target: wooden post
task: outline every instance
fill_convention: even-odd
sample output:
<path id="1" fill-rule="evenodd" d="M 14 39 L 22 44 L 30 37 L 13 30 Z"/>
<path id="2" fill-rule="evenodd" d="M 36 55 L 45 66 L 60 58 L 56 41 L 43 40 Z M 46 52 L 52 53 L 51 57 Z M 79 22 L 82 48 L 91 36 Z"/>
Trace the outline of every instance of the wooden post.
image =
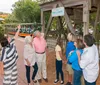
<path id="1" fill-rule="evenodd" d="M 88 7 L 89 3 L 87 0 L 86 3 L 83 4 L 83 35 L 84 35 L 88 34 L 89 26 L 89 5 Z"/>
<path id="2" fill-rule="evenodd" d="M 91 6 L 92 4 L 91 0 L 88 0 L 88 6 L 89 10 L 91 10 Z"/>
<path id="3" fill-rule="evenodd" d="M 94 37 L 96 38 L 97 26 L 98 23 L 97 23 L 99 19 L 100 15 L 100 0 L 98 0 L 97 12 L 95 21 L 94 26 Z"/>
<path id="4" fill-rule="evenodd" d="M 49 30 L 51 24 L 54 17 L 52 17 L 52 13 L 51 13 L 47 26 L 45 34 L 45 39 L 46 37 L 46 36 Z M 57 4 L 55 4 L 53 8 L 56 8 Z"/>
<path id="5" fill-rule="evenodd" d="M 53 19 L 52 14 L 51 14 L 49 19 L 48 24 L 46 29 L 45 36 L 45 38 L 48 32 Z"/>
<path id="6" fill-rule="evenodd" d="M 41 11 L 41 20 L 42 28 L 41 32 L 43 32 L 44 34 L 45 28 L 44 18 L 44 14 L 42 9 Z"/>
<path id="7" fill-rule="evenodd" d="M 58 17 L 58 26 L 59 26 L 59 39 L 62 40 L 62 36 L 61 35 L 64 34 L 64 29 L 63 30 L 62 17 L 60 16 Z M 64 49 L 63 49 L 63 43 L 61 44 L 62 52 L 64 52 Z M 62 42 L 64 42 L 62 41 Z"/>
<path id="8" fill-rule="evenodd" d="M 65 16 L 64 14 L 65 20 L 70 30 L 74 35 L 75 33 L 75 31 L 74 30 L 71 22 L 66 11 L 65 9 Z"/>
<path id="9" fill-rule="evenodd" d="M 100 51 L 100 50 L 99 47 L 99 42 L 98 37 L 99 37 L 98 34 L 97 30 L 97 26 L 100 16 L 100 0 L 98 0 L 97 10 L 96 17 L 94 25 L 94 33 L 93 34 L 95 38 L 96 42 L 98 42 L 97 44 L 98 50 L 99 51 Z M 100 52 L 99 52 L 99 56 L 100 55 Z M 99 58 L 100 58 L 100 57 L 99 57 Z"/>
<path id="10" fill-rule="evenodd" d="M 75 35 L 75 32 L 71 23 L 71 21 L 69 17 L 63 4 L 60 2 L 59 5 L 60 6 L 64 7 L 64 10 L 65 14 L 64 15 L 66 23 L 68 26 L 71 32 Z"/>
<path id="11" fill-rule="evenodd" d="M 57 22 L 58 20 L 59 32 L 59 37 L 61 40 L 62 29 L 63 31 L 62 20 L 60 16 L 59 15 Z"/>

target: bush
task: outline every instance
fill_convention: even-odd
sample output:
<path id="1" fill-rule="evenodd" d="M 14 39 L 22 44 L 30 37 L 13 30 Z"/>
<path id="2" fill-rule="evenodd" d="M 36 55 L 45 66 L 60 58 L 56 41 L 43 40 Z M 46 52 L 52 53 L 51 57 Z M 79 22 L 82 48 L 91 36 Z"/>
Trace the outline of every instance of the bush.
<path id="1" fill-rule="evenodd" d="M 4 29 L 2 25 L 0 23 L 0 40 L 4 35 Z"/>

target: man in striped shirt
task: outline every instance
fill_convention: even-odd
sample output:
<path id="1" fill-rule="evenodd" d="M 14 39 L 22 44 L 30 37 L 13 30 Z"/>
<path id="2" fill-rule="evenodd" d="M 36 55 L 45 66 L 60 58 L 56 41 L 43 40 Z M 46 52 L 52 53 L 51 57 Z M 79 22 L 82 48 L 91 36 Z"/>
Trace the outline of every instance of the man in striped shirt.
<path id="1" fill-rule="evenodd" d="M 20 26 L 19 24 L 18 29 L 18 30 L 15 35 L 13 39 L 11 39 L 10 44 L 8 41 L 6 37 L 3 37 L 0 41 L 1 45 L 3 48 L 2 47 L 2 52 L 1 61 L 3 62 L 4 66 L 4 74 L 3 85 L 18 85 L 17 80 L 17 67 L 16 63 L 18 58 L 17 49 L 16 51 L 15 41 L 17 38 L 21 27 Z"/>

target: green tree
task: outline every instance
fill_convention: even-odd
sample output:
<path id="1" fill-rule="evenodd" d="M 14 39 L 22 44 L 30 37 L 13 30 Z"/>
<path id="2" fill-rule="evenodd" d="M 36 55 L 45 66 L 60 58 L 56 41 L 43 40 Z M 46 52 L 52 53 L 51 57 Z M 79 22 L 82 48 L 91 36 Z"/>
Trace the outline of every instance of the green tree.
<path id="1" fill-rule="evenodd" d="M 0 23 L 0 40 L 4 34 L 4 30 L 2 25 Z"/>
<path id="2" fill-rule="evenodd" d="M 15 17 L 16 17 L 18 21 L 23 22 L 29 22 L 27 23 L 36 22 L 40 22 L 40 8 L 38 2 L 37 2 L 30 0 L 20 0 L 14 4 L 13 7 L 13 13 Z"/>
<path id="3" fill-rule="evenodd" d="M 13 13 L 11 15 L 10 13 L 6 19 L 5 18 L 5 23 L 13 23 L 20 22 L 18 20 Z"/>

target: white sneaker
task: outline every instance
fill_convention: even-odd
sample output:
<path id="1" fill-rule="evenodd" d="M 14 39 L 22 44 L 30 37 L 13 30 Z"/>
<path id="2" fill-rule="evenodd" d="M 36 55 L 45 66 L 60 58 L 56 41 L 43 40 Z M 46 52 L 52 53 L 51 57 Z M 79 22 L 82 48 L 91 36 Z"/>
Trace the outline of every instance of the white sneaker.
<path id="1" fill-rule="evenodd" d="M 61 84 L 64 84 L 64 81 L 61 81 Z"/>
<path id="2" fill-rule="evenodd" d="M 59 81 L 57 78 L 54 82 L 54 84 L 57 84 Z"/>

